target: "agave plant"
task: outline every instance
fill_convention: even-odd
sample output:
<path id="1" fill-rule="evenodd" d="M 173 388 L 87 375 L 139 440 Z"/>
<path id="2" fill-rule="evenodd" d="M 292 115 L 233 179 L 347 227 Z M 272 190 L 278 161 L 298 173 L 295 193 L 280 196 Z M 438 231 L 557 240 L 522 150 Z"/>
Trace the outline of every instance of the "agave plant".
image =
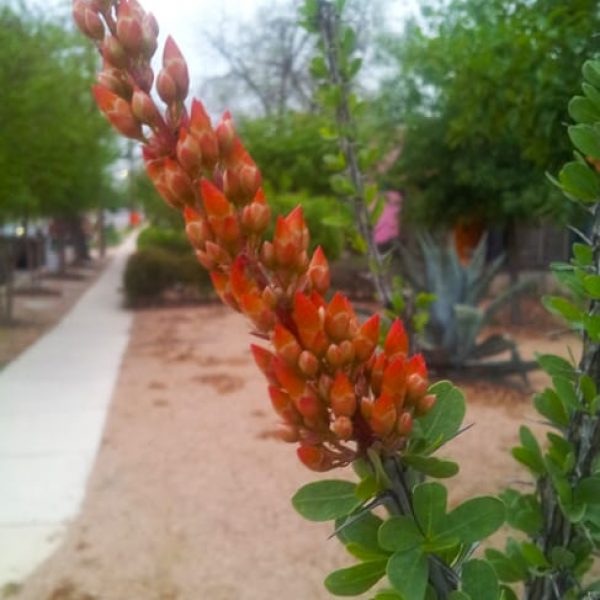
<path id="1" fill-rule="evenodd" d="M 505 258 L 503 254 L 490 262 L 486 261 L 487 241 L 485 235 L 475 249 L 469 263 L 463 264 L 460 260 L 454 244 L 441 242 L 429 233 L 420 233 L 417 238 L 420 253 L 414 253 L 405 248 L 400 249 L 405 276 L 417 291 L 433 294 L 435 299 L 430 305 L 429 320 L 420 337 L 419 342 L 431 365 L 440 370 L 479 366 L 493 373 L 506 374 L 517 372 L 525 373 L 533 364 L 522 362 L 514 341 L 505 334 L 491 334 L 481 339 L 482 329 L 489 324 L 494 314 L 514 296 L 530 286 L 530 281 L 524 281 L 503 291 L 486 304 L 485 301 L 490 285 L 502 267 Z M 493 363 L 486 359 L 507 352 L 511 353 L 509 359 Z"/>

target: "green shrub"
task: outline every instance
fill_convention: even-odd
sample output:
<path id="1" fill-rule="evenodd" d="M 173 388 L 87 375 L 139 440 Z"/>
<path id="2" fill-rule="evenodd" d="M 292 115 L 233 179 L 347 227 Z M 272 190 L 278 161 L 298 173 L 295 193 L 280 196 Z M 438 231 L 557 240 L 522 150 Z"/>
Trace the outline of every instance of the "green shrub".
<path id="1" fill-rule="evenodd" d="M 137 238 L 137 246 L 138 250 L 143 250 L 153 248 L 157 248 L 180 255 L 192 254 L 192 249 L 185 232 L 180 229 L 167 228 L 155 226 L 151 226 L 144 229 Z"/>
<path id="2" fill-rule="evenodd" d="M 127 263 L 124 275 L 124 285 L 127 303 L 131 306 L 149 305 L 158 302 L 165 292 L 177 287 L 195 292 L 195 299 L 205 299 L 211 295 L 211 283 L 207 272 L 197 261 L 193 254 L 183 255 L 155 247 L 149 247 L 137 251 L 131 255 Z"/>

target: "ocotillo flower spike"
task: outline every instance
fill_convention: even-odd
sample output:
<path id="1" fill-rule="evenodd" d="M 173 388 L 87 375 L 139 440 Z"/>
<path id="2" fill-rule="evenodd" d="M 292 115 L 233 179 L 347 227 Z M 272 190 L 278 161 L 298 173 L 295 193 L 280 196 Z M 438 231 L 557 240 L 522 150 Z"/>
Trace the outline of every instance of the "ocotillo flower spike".
<path id="1" fill-rule="evenodd" d="M 184 56 L 170 36 L 164 47 L 162 68 L 153 85 L 166 106 L 160 109 L 151 93 L 154 78 L 149 61 L 156 48 L 158 23 L 136 0 L 74 0 L 72 14 L 81 31 L 97 45 L 105 62 L 93 92 L 99 107 L 120 134 L 143 141 L 143 157 L 149 177 L 164 200 L 185 216 L 186 231 L 200 263 L 209 270 L 212 283 L 223 302 L 248 317 L 257 336 L 273 346 L 251 345 L 253 357 L 268 381 L 268 393 L 274 409 L 283 422 L 277 434 L 286 442 L 298 444 L 297 457 L 310 469 L 322 471 L 347 464 L 373 447 L 384 453 L 402 451 L 412 428 L 413 418 L 425 414 L 436 400 L 428 391 L 426 366 L 420 355 L 408 357 L 408 340 L 401 321 L 394 322 L 379 349 L 380 320 L 377 314 L 360 324 L 349 300 L 341 292 L 326 300 L 330 284 L 329 264 L 320 246 L 309 256 L 310 235 L 300 206 L 276 220 L 274 238 L 270 241 L 262 239 L 272 216 L 262 188 L 260 171 L 238 138 L 231 116 L 227 111 L 214 129 L 201 102 L 193 98 L 189 115 L 184 105 L 189 89 L 189 75 Z"/>

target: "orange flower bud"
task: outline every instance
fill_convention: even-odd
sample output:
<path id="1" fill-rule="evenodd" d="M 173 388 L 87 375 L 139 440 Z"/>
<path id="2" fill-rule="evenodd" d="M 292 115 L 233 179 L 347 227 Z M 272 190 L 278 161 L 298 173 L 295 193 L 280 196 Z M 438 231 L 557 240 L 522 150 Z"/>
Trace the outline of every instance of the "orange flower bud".
<path id="1" fill-rule="evenodd" d="M 273 268 L 275 263 L 275 256 L 273 244 L 271 242 L 265 241 L 262 245 L 260 251 L 261 262 L 268 268 Z"/>
<path id="2" fill-rule="evenodd" d="M 141 64 L 137 73 L 136 80 L 140 88 L 146 93 L 150 93 L 154 79 L 154 73 L 150 65 L 146 64 Z"/>
<path id="3" fill-rule="evenodd" d="M 274 372 L 272 365 L 273 360 L 275 357 L 271 352 L 264 348 L 255 344 L 251 344 L 250 348 L 256 364 L 268 380 L 272 383 L 276 383 Z"/>
<path id="4" fill-rule="evenodd" d="M 252 233 L 259 234 L 263 233 L 267 228 L 269 224 L 271 215 L 271 209 L 266 203 L 260 202 L 253 202 L 243 208 L 241 219 L 242 226 L 248 231 Z"/>
<path id="5" fill-rule="evenodd" d="M 142 37 L 143 41 L 142 48 L 142 53 L 147 60 L 151 59 L 157 48 L 158 42 L 159 26 L 153 14 L 149 13 L 144 15 L 142 22 Z"/>
<path id="6" fill-rule="evenodd" d="M 389 358 L 398 353 L 406 355 L 408 352 L 408 338 L 405 331 L 404 326 L 401 320 L 396 319 L 392 325 L 386 337 L 384 347 L 384 351 Z"/>
<path id="7" fill-rule="evenodd" d="M 339 346 L 341 354 L 343 364 L 348 364 L 354 361 L 355 356 L 355 352 L 353 344 L 348 340 L 343 340 Z"/>
<path id="8" fill-rule="evenodd" d="M 379 315 L 376 314 L 372 316 L 361 326 L 357 335 L 353 342 L 354 347 L 357 359 L 364 362 L 370 358 L 377 345 L 379 338 L 379 332 L 380 320 Z"/>
<path id="9" fill-rule="evenodd" d="M 216 128 L 216 135 L 220 152 L 223 156 L 227 157 L 231 152 L 234 146 L 234 143 L 236 136 L 230 113 L 226 111 Z"/>
<path id="10" fill-rule="evenodd" d="M 203 178 L 200 182 L 200 192 L 207 215 L 220 218 L 233 214 L 233 208 L 232 206 L 224 195 L 213 183 L 208 180 Z"/>
<path id="11" fill-rule="evenodd" d="M 298 361 L 298 366 L 302 373 L 308 377 L 314 377 L 317 373 L 319 369 L 319 364 L 318 360 L 314 354 L 307 350 L 301 351 Z"/>
<path id="12" fill-rule="evenodd" d="M 397 433 L 401 436 L 405 437 L 411 434 L 413 424 L 413 419 L 411 413 L 405 410 L 398 418 L 396 429 Z"/>
<path id="13" fill-rule="evenodd" d="M 404 356 L 400 355 L 391 360 L 385 369 L 382 380 L 381 393 L 394 399 L 398 407 L 401 407 L 404 401 L 404 397 L 406 392 L 406 364 Z"/>
<path id="14" fill-rule="evenodd" d="M 191 180 L 187 174 L 177 161 L 168 158 L 165 161 L 164 182 L 167 187 L 172 193 L 176 197 L 186 204 L 193 206 L 196 200 Z"/>
<path id="15" fill-rule="evenodd" d="M 162 121 L 162 117 L 153 101 L 149 95 L 140 89 L 136 89 L 133 94 L 131 106 L 134 116 L 141 122 L 154 127 L 158 127 Z"/>
<path id="16" fill-rule="evenodd" d="M 126 52 L 122 45 L 116 37 L 112 36 L 107 36 L 102 43 L 101 50 L 103 58 L 109 63 L 115 67 L 122 69 L 126 68 L 129 60 Z"/>
<path id="17" fill-rule="evenodd" d="M 407 402 L 414 403 L 420 398 L 426 394 L 428 387 L 428 383 L 422 376 L 417 373 L 412 373 L 407 379 Z"/>
<path id="18" fill-rule="evenodd" d="M 266 333 L 273 329 L 276 322 L 276 318 L 274 313 L 264 301 L 258 292 L 243 294 L 240 298 L 239 303 L 241 311 L 249 318 L 260 332 Z"/>
<path id="19" fill-rule="evenodd" d="M 275 386 L 271 385 L 268 388 L 268 390 L 272 405 L 274 409 L 279 415 L 283 415 L 289 413 L 289 410 L 292 405 L 292 401 L 288 393 Z"/>
<path id="20" fill-rule="evenodd" d="M 347 334 L 349 322 L 354 315 L 347 298 L 339 292 L 336 292 L 327 307 L 325 317 L 325 330 L 330 337 L 337 341 L 344 340 Z"/>
<path id="21" fill-rule="evenodd" d="M 216 136 L 212 131 L 205 131 L 199 135 L 199 142 L 203 163 L 206 170 L 212 170 L 216 164 L 219 158 L 219 151 Z"/>
<path id="22" fill-rule="evenodd" d="M 302 349 L 295 336 L 281 324 L 277 323 L 274 329 L 271 340 L 278 354 L 289 364 L 293 366 L 297 364 Z"/>
<path id="23" fill-rule="evenodd" d="M 379 353 L 375 358 L 371 371 L 371 376 L 370 381 L 371 387 L 373 391 L 376 395 L 380 394 L 384 371 L 387 365 L 387 358 L 384 353 Z"/>
<path id="24" fill-rule="evenodd" d="M 392 397 L 383 394 L 373 402 L 369 423 L 374 433 L 380 438 L 384 438 L 392 432 L 396 423 L 397 415 L 396 405 Z"/>
<path id="25" fill-rule="evenodd" d="M 100 40 L 104 39 L 104 26 L 98 14 L 93 10 L 84 2 L 80 0 L 76 0 L 73 4 L 73 17 L 77 25 L 83 34 L 93 39 Z"/>
<path id="26" fill-rule="evenodd" d="M 165 104 L 170 105 L 174 103 L 178 98 L 177 87 L 175 82 L 169 73 L 164 69 L 159 72 L 157 79 L 156 86 L 158 94 Z"/>
<path id="27" fill-rule="evenodd" d="M 301 206 L 296 206 L 285 218 L 285 220 L 290 232 L 293 237 L 292 242 L 300 251 L 308 249 L 310 238 L 303 215 L 303 211 Z"/>
<path id="28" fill-rule="evenodd" d="M 95 99 L 100 109 L 106 116 L 115 129 L 116 129 L 124 136 L 144 141 L 144 137 L 142 132 L 140 123 L 133 114 L 129 103 L 119 96 L 110 90 L 100 85 L 95 85 L 92 87 Z"/>
<path id="29" fill-rule="evenodd" d="M 238 304 L 231 293 L 229 286 L 229 278 L 226 274 L 216 270 L 212 270 L 209 274 L 215 290 L 223 302 L 233 308 L 234 310 L 239 311 L 240 309 Z"/>
<path id="30" fill-rule="evenodd" d="M 118 39 L 127 52 L 135 56 L 139 54 L 143 48 L 144 42 L 142 27 L 139 17 L 130 7 L 130 3 L 126 0 L 121 0 L 118 7 L 116 31 Z"/>
<path id="31" fill-rule="evenodd" d="M 310 299 L 300 292 L 297 292 L 294 298 L 294 304 L 292 314 L 293 319 L 297 326 L 300 339 L 304 348 L 310 350 L 318 356 L 322 354 L 328 345 L 327 339 L 323 331 L 318 309 Z"/>
<path id="32" fill-rule="evenodd" d="M 126 80 L 121 71 L 110 67 L 106 64 L 101 72 L 97 76 L 100 86 L 105 88 L 116 94 L 127 101 L 130 100 L 133 93 L 133 89 L 130 83 Z"/>
<path id="33" fill-rule="evenodd" d="M 331 377 L 325 374 L 321 374 L 319 378 L 318 385 L 318 392 L 320 396 L 324 399 L 328 400 L 333 380 Z"/>
<path id="34" fill-rule="evenodd" d="M 257 192 L 261 185 L 262 179 L 261 174 L 257 167 L 253 164 L 246 164 L 241 167 L 238 174 L 239 183 L 241 194 L 246 198 L 253 198 Z"/>
<path id="35" fill-rule="evenodd" d="M 210 232 L 204 220 L 200 220 L 199 219 L 187 222 L 185 230 L 189 240 L 193 247 L 197 249 L 203 249 L 206 242 L 210 240 Z"/>
<path id="36" fill-rule="evenodd" d="M 416 404 L 415 411 L 418 416 L 426 415 L 434 405 L 436 401 L 436 396 L 432 394 L 428 394 L 419 399 Z"/>
<path id="37" fill-rule="evenodd" d="M 371 398 L 366 397 L 362 397 L 360 401 L 360 411 L 363 418 L 368 421 L 370 420 L 372 413 L 373 406 L 374 400 Z"/>
<path id="38" fill-rule="evenodd" d="M 320 294 L 325 294 L 328 290 L 330 286 L 330 274 L 329 265 L 324 253 L 319 245 L 314 252 L 308 268 L 308 278 L 313 288 Z"/>
<path id="39" fill-rule="evenodd" d="M 171 36 L 168 36 L 165 45 L 163 55 L 163 70 L 160 72 L 166 72 L 171 79 L 175 87 L 175 100 L 183 102 L 188 95 L 189 87 L 189 75 L 186 62 L 179 48 Z"/>
<path id="40" fill-rule="evenodd" d="M 295 264 L 296 256 L 302 250 L 294 244 L 294 240 L 288 224 L 284 218 L 279 216 L 276 221 L 274 238 L 273 243 L 274 257 L 278 264 L 284 267 Z"/>
<path id="41" fill-rule="evenodd" d="M 297 374 L 295 370 L 288 365 L 283 359 L 276 356 L 273 360 L 272 363 L 275 376 L 280 385 L 294 398 L 298 398 L 303 395 L 306 387 L 305 381 Z"/>
<path id="42" fill-rule="evenodd" d="M 344 416 L 339 416 L 330 424 L 330 429 L 339 439 L 344 440 L 349 440 L 352 436 L 353 432 L 353 428 L 352 421 L 348 417 Z"/>
<path id="43" fill-rule="evenodd" d="M 199 141 L 191 132 L 182 127 L 180 131 L 176 149 L 177 157 L 179 162 L 193 180 L 200 175 L 203 165 L 203 159 Z"/>
<path id="44" fill-rule="evenodd" d="M 350 417 L 355 413 L 357 405 L 357 400 L 354 388 L 347 375 L 339 370 L 336 374 L 332 384 L 329 397 L 332 409 L 336 416 L 346 416 Z"/>
<path id="45" fill-rule="evenodd" d="M 343 360 L 341 351 L 338 345 L 334 344 L 328 345 L 325 355 L 325 357 L 332 369 L 336 369 L 342 365 Z"/>
<path id="46" fill-rule="evenodd" d="M 318 418 L 323 413 L 323 407 L 319 400 L 313 395 L 300 396 L 295 401 L 295 406 L 299 413 L 306 419 L 313 420 Z"/>
<path id="47" fill-rule="evenodd" d="M 332 467 L 332 459 L 323 446 L 304 446 L 304 445 L 297 448 L 297 454 L 299 459 L 305 466 L 314 471 L 320 472 L 328 470 Z"/>
<path id="48" fill-rule="evenodd" d="M 211 241 L 207 240 L 205 244 L 205 249 L 206 253 L 215 264 L 219 266 L 227 265 L 231 263 L 231 257 L 225 249 Z"/>
<path id="49" fill-rule="evenodd" d="M 425 360 L 422 354 L 414 354 L 409 360 L 407 364 L 407 373 L 413 374 L 414 373 L 419 374 L 423 379 L 427 380 L 427 369 L 426 365 Z"/>

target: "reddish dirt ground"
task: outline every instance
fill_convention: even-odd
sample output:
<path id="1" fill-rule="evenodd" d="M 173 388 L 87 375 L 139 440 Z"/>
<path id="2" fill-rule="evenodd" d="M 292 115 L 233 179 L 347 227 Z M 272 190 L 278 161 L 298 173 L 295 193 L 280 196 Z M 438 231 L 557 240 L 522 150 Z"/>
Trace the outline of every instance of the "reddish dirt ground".
<path id="1" fill-rule="evenodd" d="M 248 352 L 247 326 L 242 318 L 217 305 L 204 307 L 151 310 L 138 313 L 109 413 L 105 433 L 80 514 L 71 525 L 62 546 L 10 597 L 24 600 L 262 600 L 269 598 L 316 600 L 330 598 L 321 583 L 330 570 L 353 563 L 339 544 L 329 539 L 329 525 L 304 522 L 291 508 L 290 498 L 299 486 L 317 478 L 298 463 L 293 448 L 272 439 L 275 420 L 266 395 L 265 385 Z M 519 424 L 535 420 L 528 393 L 490 383 L 468 383 L 463 386 L 469 404 L 465 422 L 476 425 L 446 447 L 443 452 L 460 462 L 461 473 L 448 483 L 452 503 L 475 494 L 494 492 L 527 477 L 511 458 L 508 450 L 516 443 Z M 568 342 L 577 350 L 577 341 L 570 337 L 548 340 L 544 334 L 528 332 L 519 340 L 522 353 L 530 358 L 536 350 L 565 354 Z M 531 384 L 538 389 L 546 383 L 542 372 L 532 374 Z M 353 477 L 350 471 L 328 474 L 324 477 Z"/>

